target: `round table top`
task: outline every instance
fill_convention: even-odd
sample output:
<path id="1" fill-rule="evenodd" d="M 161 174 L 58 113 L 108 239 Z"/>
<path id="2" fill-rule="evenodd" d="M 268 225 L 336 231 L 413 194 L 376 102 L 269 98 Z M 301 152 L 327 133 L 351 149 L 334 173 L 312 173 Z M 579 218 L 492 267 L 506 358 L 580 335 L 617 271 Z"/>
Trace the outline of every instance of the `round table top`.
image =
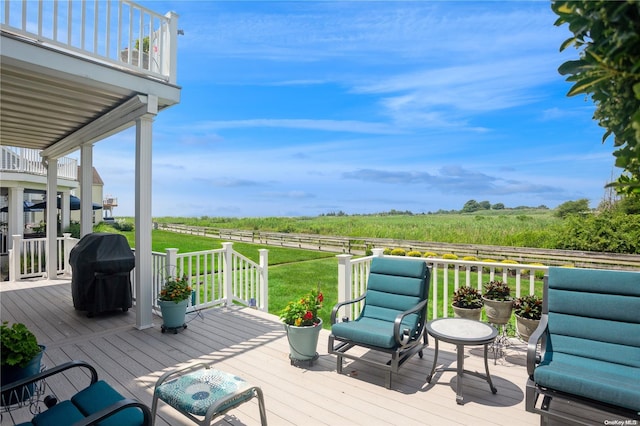
<path id="1" fill-rule="evenodd" d="M 489 324 L 474 320 L 459 318 L 441 318 L 430 321 L 427 325 L 427 333 L 439 340 L 455 344 L 477 345 L 490 343 L 494 341 L 498 333 L 497 329 Z"/>

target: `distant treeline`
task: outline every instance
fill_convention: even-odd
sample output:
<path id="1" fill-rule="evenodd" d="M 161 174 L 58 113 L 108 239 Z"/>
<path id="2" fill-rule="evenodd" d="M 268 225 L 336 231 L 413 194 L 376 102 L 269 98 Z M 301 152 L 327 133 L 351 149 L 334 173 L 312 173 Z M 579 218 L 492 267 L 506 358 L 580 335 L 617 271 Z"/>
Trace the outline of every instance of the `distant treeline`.
<path id="1" fill-rule="evenodd" d="M 538 210 L 544 211 L 549 209 L 547 206 L 543 205 L 536 207 L 527 206 L 507 207 L 502 203 L 491 204 L 489 201 L 484 201 L 478 202 L 474 200 L 469 200 L 461 210 L 448 210 L 440 209 L 434 212 L 419 213 L 415 213 L 409 210 L 400 211 L 402 210 L 391 209 L 387 212 L 368 213 L 360 213 L 350 214 L 353 216 L 384 216 L 405 215 L 409 216 L 416 215 L 446 214 L 469 213 L 485 210 L 503 211 L 506 210 L 520 211 L 525 210 L 529 211 Z M 321 216 L 350 216 L 342 210 L 337 212 L 330 212 L 319 215 Z"/>

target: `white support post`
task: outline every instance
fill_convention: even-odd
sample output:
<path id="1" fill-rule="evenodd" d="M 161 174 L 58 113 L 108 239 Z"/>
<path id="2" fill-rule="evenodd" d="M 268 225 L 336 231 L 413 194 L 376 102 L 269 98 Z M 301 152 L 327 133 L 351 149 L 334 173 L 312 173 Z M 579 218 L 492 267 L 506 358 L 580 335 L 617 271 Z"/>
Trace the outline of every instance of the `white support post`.
<path id="1" fill-rule="evenodd" d="M 338 261 L 338 302 L 342 302 L 351 299 L 352 275 L 351 260 L 354 255 L 346 254 L 337 255 Z M 346 316 L 346 310 L 343 306 L 337 314 L 338 319 Z"/>
<path id="2" fill-rule="evenodd" d="M 175 248 L 167 248 L 165 254 L 166 252 L 166 259 L 165 272 L 164 270 L 165 276 L 162 278 L 166 279 L 173 276 L 177 277 L 178 273 L 177 264 L 177 255 L 179 249 Z"/>
<path id="3" fill-rule="evenodd" d="M 72 238 L 70 233 L 64 233 L 63 235 L 64 239 L 63 243 L 64 253 L 64 273 L 67 277 L 72 275 L 72 270 L 69 262 L 70 252 L 75 246 L 78 242 L 78 239 Z"/>
<path id="4" fill-rule="evenodd" d="M 163 40 L 164 46 L 162 46 L 163 50 L 162 61 L 162 68 L 161 73 L 169 76 L 169 83 L 173 84 L 177 84 L 177 46 L 178 24 L 178 14 L 174 12 L 169 12 L 165 15 L 169 21 L 169 26 L 166 39 L 168 43 Z"/>
<path id="5" fill-rule="evenodd" d="M 266 312 L 268 312 L 268 249 L 259 249 L 260 266 L 261 270 L 260 278 L 259 295 L 260 303 L 258 306 L 259 310 Z"/>
<path id="6" fill-rule="evenodd" d="M 9 187 L 8 214 L 8 235 L 24 235 L 24 188 L 20 187 Z M 8 245 L 8 250 L 12 248 L 11 241 L 7 241 Z"/>
<path id="7" fill-rule="evenodd" d="M 225 301 L 225 306 L 231 306 L 233 299 L 233 272 L 232 259 L 233 243 L 229 242 L 223 242 L 222 245 L 224 250 L 223 263 L 223 298 Z"/>
<path id="8" fill-rule="evenodd" d="M 18 234 L 19 235 L 12 235 L 12 248 L 9 252 L 9 280 L 13 282 L 18 282 L 21 278 L 21 267 L 20 263 L 22 250 L 22 242 L 23 236 Z"/>
<path id="9" fill-rule="evenodd" d="M 384 255 L 384 249 L 382 248 L 373 248 L 372 251 L 372 256 L 377 257 L 383 257 Z"/>
<path id="10" fill-rule="evenodd" d="M 67 230 L 70 224 L 70 191 L 62 191 L 61 195 L 60 204 L 61 202 L 60 208 L 61 214 L 60 218 L 61 222 L 61 230 Z"/>
<path id="11" fill-rule="evenodd" d="M 48 280 L 55 280 L 57 277 L 57 169 L 58 161 L 54 158 L 47 158 L 47 186 L 46 201 L 47 205 L 46 212 L 46 275 Z"/>
<path id="12" fill-rule="evenodd" d="M 80 233 L 81 237 L 93 232 L 93 202 L 92 198 L 93 190 L 93 162 L 92 158 L 93 148 L 92 144 L 87 144 L 81 146 L 80 189 L 81 210 L 80 227 Z"/>
<path id="13" fill-rule="evenodd" d="M 136 246 L 135 255 L 136 259 L 135 272 L 136 318 L 136 328 L 145 329 L 153 326 L 152 299 L 152 284 L 153 280 L 152 261 L 152 149 L 152 131 L 153 115 L 146 114 L 136 120 L 136 161 L 135 196 L 135 236 Z"/>

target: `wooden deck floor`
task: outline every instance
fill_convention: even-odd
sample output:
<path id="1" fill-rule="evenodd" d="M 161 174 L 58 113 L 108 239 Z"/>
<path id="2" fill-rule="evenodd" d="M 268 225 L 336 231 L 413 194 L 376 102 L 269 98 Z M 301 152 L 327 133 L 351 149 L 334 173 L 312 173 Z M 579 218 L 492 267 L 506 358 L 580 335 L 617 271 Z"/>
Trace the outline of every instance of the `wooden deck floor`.
<path id="1" fill-rule="evenodd" d="M 498 393 L 492 395 L 486 382 L 473 376 L 464 376 L 464 406 L 455 403 L 456 376 L 454 372 L 437 373 L 433 383 L 427 384 L 425 379 L 433 360 L 433 348 L 427 348 L 423 360 L 416 356 L 393 379 L 392 390 L 385 389 L 383 373 L 358 361 L 346 361 L 343 374 L 337 375 L 335 357 L 327 354 L 328 331 L 323 330 L 318 347 L 319 359 L 311 368 L 290 366 L 286 336 L 277 317 L 246 308 L 213 308 L 188 316 L 188 329 L 175 335 L 160 333 L 161 318 L 157 318 L 155 327 L 144 330 L 135 330 L 135 312 L 107 314 L 88 319 L 83 312 L 74 311 L 69 282 L 0 283 L 1 320 L 26 323 L 46 348 L 44 362 L 49 367 L 74 359 L 84 359 L 97 367 L 100 376 L 126 396 L 136 398 L 150 405 L 153 386 L 158 377 L 166 371 L 197 362 L 215 362 L 217 368 L 232 372 L 263 388 L 269 425 L 531 425 L 540 423 L 538 417 L 524 410 L 524 388 L 526 377 L 524 345 L 512 345 L 496 363 L 490 361 L 490 371 Z M 259 425 L 258 407 L 254 400 L 229 413 L 215 424 Z M 74 393 L 74 386 L 85 387 L 87 378 L 70 375 L 69 379 L 50 383 L 62 398 Z M 163 404 L 156 425 L 183 425 L 191 422 Z M 484 372 L 481 346 L 466 350 L 465 369 Z M 454 346 L 441 344 L 438 362 L 445 366 L 455 366 L 456 355 Z M 10 425 L 13 421 L 4 413 L 1 425 Z M 28 413 L 17 412 L 16 420 L 24 419 Z"/>

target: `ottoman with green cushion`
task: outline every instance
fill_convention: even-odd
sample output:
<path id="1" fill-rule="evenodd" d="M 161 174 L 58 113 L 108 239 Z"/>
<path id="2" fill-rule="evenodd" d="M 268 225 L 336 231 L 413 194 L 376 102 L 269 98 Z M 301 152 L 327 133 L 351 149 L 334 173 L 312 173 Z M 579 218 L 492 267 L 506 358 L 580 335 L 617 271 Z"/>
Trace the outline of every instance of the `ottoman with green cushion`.
<path id="1" fill-rule="evenodd" d="M 154 392 L 152 408 L 152 416 L 155 420 L 158 399 L 174 408 L 195 422 L 204 425 L 209 425 L 213 419 L 242 404 L 257 396 L 258 400 L 262 425 L 266 425 L 266 417 L 262 392 L 259 387 L 251 385 L 238 376 L 200 364 L 198 366 L 170 372 L 161 377 L 156 384 Z"/>

